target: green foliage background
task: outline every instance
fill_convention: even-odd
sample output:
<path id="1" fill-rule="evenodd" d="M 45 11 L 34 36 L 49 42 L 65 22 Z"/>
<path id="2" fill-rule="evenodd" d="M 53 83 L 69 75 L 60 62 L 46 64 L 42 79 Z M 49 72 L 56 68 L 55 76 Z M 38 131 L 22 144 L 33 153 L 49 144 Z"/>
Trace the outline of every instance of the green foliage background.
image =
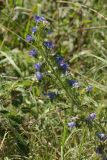
<path id="1" fill-rule="evenodd" d="M 101 143 L 96 136 L 96 132 L 103 132 L 107 135 L 107 0 L 68 0 L 64 1 L 42 0 L 10 0 L 4 1 L 0 0 L 0 154 L 1 160 L 22 160 L 26 159 L 31 160 L 96 160 L 102 160 L 104 156 L 107 156 L 107 141 Z M 43 15 L 50 23 L 50 27 L 53 31 L 49 38 L 52 39 L 55 45 L 55 49 L 52 54 L 57 53 L 65 57 L 66 60 L 69 61 L 70 69 L 70 75 L 81 83 L 82 87 L 77 91 L 74 89 L 70 89 L 66 84 L 65 88 L 69 91 L 69 95 L 60 84 L 60 80 L 64 81 L 65 79 L 61 77 L 59 81 L 55 76 L 53 80 L 47 79 L 45 83 L 49 88 L 50 90 L 55 91 L 59 90 L 62 94 L 59 98 L 52 102 L 42 94 L 43 89 L 43 84 L 39 84 L 35 79 L 33 65 L 35 63 L 34 59 L 29 56 L 28 52 L 31 47 L 27 44 L 25 39 L 30 30 L 32 25 L 34 25 L 32 18 L 35 15 Z M 95 112 L 97 116 L 95 121 L 90 125 L 88 125 L 82 120 L 93 112 Z M 74 116 L 80 124 L 80 126 L 71 130 L 68 128 L 67 124 Z M 98 145 L 104 145 L 104 155 L 98 155 L 95 151 Z M 93 89 L 92 93 L 86 93 L 84 88 L 88 85 L 92 85 Z M 51 73 L 51 68 L 49 65 L 48 69 Z M 44 62 L 47 59 L 43 59 Z"/>

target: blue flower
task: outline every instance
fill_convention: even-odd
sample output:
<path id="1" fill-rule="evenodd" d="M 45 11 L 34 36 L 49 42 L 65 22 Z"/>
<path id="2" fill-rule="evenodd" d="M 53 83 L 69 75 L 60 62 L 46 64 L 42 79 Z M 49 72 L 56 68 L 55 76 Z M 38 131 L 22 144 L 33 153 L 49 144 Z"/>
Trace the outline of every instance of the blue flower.
<path id="1" fill-rule="evenodd" d="M 33 56 L 34 58 L 37 54 L 37 51 L 34 49 L 33 49 L 29 51 L 29 55 Z"/>
<path id="2" fill-rule="evenodd" d="M 72 128 L 76 127 L 76 122 L 69 122 L 68 125 L 68 127 Z"/>
<path id="3" fill-rule="evenodd" d="M 39 81 L 43 78 L 43 74 L 42 73 L 38 71 L 37 73 L 36 71 L 36 77 L 38 81 L 39 79 Z"/>
<path id="4" fill-rule="evenodd" d="M 37 22 L 41 22 L 45 21 L 45 18 L 40 16 L 34 16 L 35 21 Z"/>
<path id="5" fill-rule="evenodd" d="M 56 56 L 56 58 L 55 56 L 56 62 L 58 65 L 64 62 L 64 58 L 60 56 Z"/>
<path id="6" fill-rule="evenodd" d="M 76 88 L 80 87 L 79 81 L 78 83 L 76 80 L 68 80 L 68 84 L 73 87 Z"/>
<path id="7" fill-rule="evenodd" d="M 37 30 L 37 28 L 35 27 L 32 28 L 32 33 L 34 34 Z"/>
<path id="8" fill-rule="evenodd" d="M 52 100 L 56 98 L 57 94 L 54 92 L 49 92 L 47 95 L 49 98 L 50 99 Z"/>
<path id="9" fill-rule="evenodd" d="M 86 89 L 87 92 L 91 92 L 93 88 L 92 86 L 88 86 Z"/>
<path id="10" fill-rule="evenodd" d="M 52 42 L 50 41 L 46 41 L 42 44 L 45 44 L 43 45 L 49 49 L 52 49 L 54 46 Z"/>
<path id="11" fill-rule="evenodd" d="M 88 117 L 89 120 L 94 120 L 96 117 L 96 113 L 91 113 Z"/>
<path id="12" fill-rule="evenodd" d="M 35 69 L 38 71 L 40 71 L 41 67 L 41 64 L 39 63 L 35 64 L 34 65 Z"/>
<path id="13" fill-rule="evenodd" d="M 30 42 L 34 39 L 33 38 L 31 35 L 27 35 L 26 37 L 26 41 L 29 42 Z"/>
<path id="14" fill-rule="evenodd" d="M 98 138 L 102 141 L 103 141 L 107 140 L 107 136 L 103 133 L 98 133 L 96 134 Z"/>
<path id="15" fill-rule="evenodd" d="M 68 68 L 68 64 L 63 62 L 59 64 L 60 68 L 65 72 L 66 72 Z"/>
<path id="16" fill-rule="evenodd" d="M 65 62 L 63 57 L 59 56 L 56 57 L 56 62 L 61 69 L 65 72 L 67 71 L 69 65 L 66 63 Z"/>

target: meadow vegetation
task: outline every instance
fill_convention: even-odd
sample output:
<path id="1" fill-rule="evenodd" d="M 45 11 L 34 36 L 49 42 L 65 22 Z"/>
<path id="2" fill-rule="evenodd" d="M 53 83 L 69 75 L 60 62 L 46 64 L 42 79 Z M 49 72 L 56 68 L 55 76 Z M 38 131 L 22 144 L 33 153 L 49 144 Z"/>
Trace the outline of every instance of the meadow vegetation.
<path id="1" fill-rule="evenodd" d="M 105 0 L 53 0 L 0 0 L 0 160 L 107 160 L 107 49 L 107 1 Z"/>

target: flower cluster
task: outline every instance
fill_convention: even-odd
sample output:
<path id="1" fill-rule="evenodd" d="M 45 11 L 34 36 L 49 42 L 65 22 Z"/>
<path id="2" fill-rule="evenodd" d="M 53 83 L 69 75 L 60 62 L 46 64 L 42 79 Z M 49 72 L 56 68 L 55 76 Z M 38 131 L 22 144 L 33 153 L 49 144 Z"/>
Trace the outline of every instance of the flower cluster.
<path id="1" fill-rule="evenodd" d="M 33 26 L 31 30 L 31 34 L 29 34 L 26 36 L 26 40 L 29 44 L 30 43 L 34 44 L 34 42 L 37 42 L 37 38 L 36 38 L 38 34 L 41 30 L 45 32 L 45 29 L 48 28 L 41 24 L 46 24 L 49 22 L 42 16 L 35 15 L 34 17 L 34 21 L 36 22 L 34 26 Z M 59 68 L 61 72 L 65 74 L 65 79 L 68 81 L 66 81 L 69 86 L 73 88 L 78 88 L 80 87 L 80 83 L 77 80 L 68 78 L 66 76 L 69 72 L 69 65 L 64 58 L 65 57 L 63 57 L 59 55 L 55 54 L 55 59 L 53 61 L 55 60 L 58 70 Z M 36 77 L 38 81 L 40 81 L 44 79 L 44 75 L 47 75 L 41 71 L 43 71 L 42 67 L 43 68 L 41 63 L 40 62 L 36 62 L 38 63 L 34 64 L 35 72 Z M 48 40 L 42 40 L 40 43 L 42 42 L 42 46 L 46 48 L 47 49 L 49 49 L 45 51 L 47 52 L 49 50 L 54 48 L 54 43 L 53 45 L 52 41 Z M 37 49 L 35 47 L 33 48 L 29 51 L 29 55 L 35 58 L 39 56 Z M 52 100 L 53 98 L 54 100 L 56 96 L 55 93 L 50 93 L 46 95 Z M 92 86 L 88 86 L 87 85 L 86 92 L 91 92 L 93 88 Z M 90 115 L 87 119 L 93 120 L 94 118 L 91 117 L 94 115 Z M 42 27 L 43 27 L 45 28 L 39 30 L 39 29 L 42 25 Z M 43 33 L 42 31 L 41 35 Z M 39 28 L 39 24 L 40 26 Z"/>
<path id="2" fill-rule="evenodd" d="M 86 121 L 93 121 L 96 117 L 96 113 L 91 113 L 91 115 L 90 113 L 86 119 Z M 68 127 L 73 128 L 79 125 L 77 125 L 77 122 L 76 122 L 72 121 L 68 123 Z"/>
<path id="3" fill-rule="evenodd" d="M 26 37 L 26 41 L 29 43 L 35 44 L 34 43 L 36 40 L 36 35 L 38 34 L 39 26 L 40 25 L 45 24 L 43 23 L 47 24 L 49 22 L 42 16 L 40 16 L 36 15 L 35 17 L 34 15 L 35 26 L 33 26 L 31 30 L 31 34 L 28 34 Z M 69 71 L 69 65 L 64 58 L 65 57 L 63 57 L 59 55 L 55 55 L 55 61 L 57 65 L 57 66 L 60 70 L 61 71 L 66 75 Z M 46 74 L 42 73 L 42 64 L 38 62 L 39 63 L 34 64 L 35 72 L 36 77 L 38 81 L 41 81 L 44 77 L 44 75 Z M 78 88 L 80 87 L 80 83 L 76 80 L 72 79 L 69 79 L 66 77 L 68 85 L 73 88 Z M 45 40 L 42 43 L 43 47 L 46 47 L 47 50 L 52 49 L 54 48 L 54 44 L 51 42 L 53 41 Z M 36 48 L 35 47 L 33 48 L 29 51 L 29 55 L 35 58 L 38 56 L 38 52 Z M 87 86 L 86 91 L 87 92 L 91 92 L 93 88 L 92 86 Z M 52 100 L 53 98 L 54 100 L 56 96 L 55 95 L 51 93 L 52 94 L 46 95 Z M 46 26 L 45 28 L 44 26 L 43 30 L 45 31 Z M 88 117 L 88 119 L 93 119 L 90 117 Z"/>
<path id="4" fill-rule="evenodd" d="M 65 71 L 67 71 L 69 66 L 68 63 L 65 62 L 64 58 L 60 56 L 56 56 L 56 62 L 61 70 L 65 73 L 67 72 Z"/>
<path id="5" fill-rule="evenodd" d="M 39 26 L 40 25 L 45 23 L 46 25 L 48 22 L 44 17 L 40 16 L 36 16 L 38 15 L 34 16 L 34 19 L 36 23 L 35 26 L 33 26 L 31 30 L 31 34 L 28 34 L 26 37 L 26 41 L 29 43 L 35 44 L 34 43 L 36 39 L 36 35 L 38 34 Z M 36 78 L 39 82 L 43 80 L 44 76 L 45 75 L 47 74 L 42 72 L 43 68 L 43 67 L 42 63 L 38 62 L 34 64 L 34 66 Z M 51 42 L 53 41 L 44 40 L 43 44 L 42 42 L 43 47 L 45 47 L 47 49 L 53 49 L 54 47 L 53 43 Z M 29 51 L 29 55 L 33 57 L 33 58 L 37 58 L 38 55 L 39 57 L 37 49 L 35 47 L 33 48 Z M 56 98 L 57 96 L 58 95 L 54 92 L 49 92 L 46 94 L 49 99 L 52 100 Z M 45 27 L 43 30 L 45 31 Z"/>
<path id="6" fill-rule="evenodd" d="M 31 32 L 31 36 L 29 33 L 26 37 L 26 41 L 30 43 L 33 43 L 35 40 L 35 32 L 37 35 L 37 32 L 39 28 L 39 26 L 38 25 L 43 23 L 47 23 L 47 20 L 42 16 L 36 16 L 38 15 L 34 16 L 34 19 L 36 23 L 34 27 L 33 25 Z M 55 55 L 55 60 L 58 67 L 64 74 L 68 72 L 69 70 L 69 65 L 64 58 L 65 57 L 63 57 L 59 55 Z M 36 73 L 35 72 L 37 80 L 40 81 L 43 79 L 44 75 L 41 71 L 42 65 L 40 63 L 36 63 L 34 66 Z M 74 88 L 78 88 L 80 87 L 80 83 L 76 80 L 72 79 L 67 79 L 67 82 L 69 86 Z M 53 49 L 54 47 L 54 46 L 52 42 L 53 41 L 44 40 L 44 41 L 42 45 L 46 47 L 48 49 Z M 33 48 L 29 51 L 29 55 L 33 57 L 37 57 L 38 53 L 37 49 Z M 88 86 L 86 89 L 87 92 L 91 92 L 92 90 L 92 86 Z M 53 96 L 52 95 L 50 99 L 52 99 L 52 96 L 53 98 L 53 100 L 55 96 Z M 48 97 L 50 97 L 49 95 Z"/>
<path id="7" fill-rule="evenodd" d="M 69 88 L 75 88 L 71 90 L 75 91 L 74 92 L 80 89 L 81 89 L 80 82 L 74 78 L 67 76 L 69 72 L 69 64 L 64 57 L 55 54 L 55 56 L 51 58 L 54 58 L 53 61 L 57 67 L 58 71 L 60 70 L 60 73 L 63 73 L 65 80 L 65 82 Z M 34 21 L 35 19 L 36 24 L 31 30 L 31 36 L 29 33 L 26 37 L 26 41 L 31 44 L 35 42 L 35 38 L 38 31 L 38 25 L 43 23 L 47 24 L 48 23 L 46 19 L 43 17 L 38 16 L 34 16 Z M 39 61 L 34 64 L 35 73 L 37 81 L 41 83 L 42 80 L 45 79 L 46 73 L 43 72 L 44 67 L 43 66 L 43 62 L 41 62 Z M 44 40 L 42 41 L 42 45 L 45 49 L 46 47 L 46 52 L 53 49 L 54 47 L 54 45 L 52 41 L 48 40 Z M 90 113 L 87 117 L 84 118 L 85 124 L 87 123 L 90 124 L 94 124 L 96 117 L 96 113 L 92 112 L 94 113 Z M 46 90 L 46 93 L 44 95 L 46 96 L 52 101 L 58 97 L 58 94 L 55 92 L 51 91 L 47 92 Z M 79 126 L 77 121 L 75 120 L 73 120 L 69 122 L 68 121 L 67 126 L 71 129 L 75 128 Z M 39 56 L 38 53 L 37 48 L 36 50 L 34 46 L 29 52 L 29 55 L 35 58 Z M 107 140 L 107 136 L 103 133 L 97 133 L 96 136 L 100 139 L 98 140 L 103 141 Z M 90 85 L 85 88 L 84 89 L 85 93 L 90 94 L 93 90 L 93 86 Z M 96 153 L 102 154 L 103 150 L 102 146 L 101 145 L 96 148 Z M 80 122 L 81 123 L 82 123 L 81 119 Z"/>

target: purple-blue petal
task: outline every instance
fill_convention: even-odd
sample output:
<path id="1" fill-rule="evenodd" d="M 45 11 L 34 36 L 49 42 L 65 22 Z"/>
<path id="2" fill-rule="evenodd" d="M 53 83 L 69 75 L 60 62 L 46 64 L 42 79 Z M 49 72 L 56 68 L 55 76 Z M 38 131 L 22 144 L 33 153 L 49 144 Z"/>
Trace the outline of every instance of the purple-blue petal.
<path id="1" fill-rule="evenodd" d="M 46 41 L 42 44 L 45 44 L 43 45 L 49 49 L 55 48 L 54 47 L 54 46 L 52 42 L 53 41 Z"/>
<path id="2" fill-rule="evenodd" d="M 69 122 L 68 125 L 68 127 L 73 128 L 76 126 L 76 122 Z"/>
<path id="3" fill-rule="evenodd" d="M 36 71 L 36 76 L 37 80 L 42 80 L 43 76 L 43 74 L 42 73 L 38 71 L 37 73 Z"/>
<path id="4" fill-rule="evenodd" d="M 59 65 L 61 69 L 65 72 L 68 70 L 68 64 L 66 63 L 60 63 Z"/>
<path id="5" fill-rule="evenodd" d="M 32 33 L 35 33 L 37 30 L 37 28 L 35 27 L 32 28 Z"/>
<path id="6" fill-rule="evenodd" d="M 74 80 L 67 80 L 69 85 L 72 87 L 76 88 L 80 87 L 80 83 L 78 81 Z"/>
<path id="7" fill-rule="evenodd" d="M 35 21 L 37 22 L 41 22 L 45 21 L 45 18 L 40 16 L 36 16 L 38 15 L 34 16 Z"/>
<path id="8" fill-rule="evenodd" d="M 89 116 L 90 121 L 91 120 L 94 120 L 96 117 L 96 113 L 91 113 Z"/>
<path id="9" fill-rule="evenodd" d="M 86 89 L 87 92 L 91 92 L 93 88 L 92 86 L 88 86 Z"/>
<path id="10" fill-rule="evenodd" d="M 39 63 L 35 64 L 34 65 L 35 69 L 38 71 L 40 71 L 41 67 L 41 64 Z"/>
<path id="11" fill-rule="evenodd" d="M 29 42 L 30 42 L 34 39 L 33 38 L 31 35 L 27 35 L 26 37 L 26 41 Z"/>
<path id="12" fill-rule="evenodd" d="M 34 58 L 37 54 L 37 51 L 34 49 L 33 49 L 29 51 L 29 55 L 33 56 Z"/>

